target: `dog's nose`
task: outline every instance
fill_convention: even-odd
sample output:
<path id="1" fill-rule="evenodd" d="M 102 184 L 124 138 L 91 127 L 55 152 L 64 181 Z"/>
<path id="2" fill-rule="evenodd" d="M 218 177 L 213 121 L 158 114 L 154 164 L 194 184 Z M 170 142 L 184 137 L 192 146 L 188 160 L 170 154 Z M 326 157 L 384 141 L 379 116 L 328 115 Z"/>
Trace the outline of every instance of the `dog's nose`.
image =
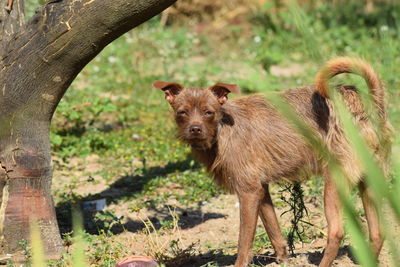
<path id="1" fill-rule="evenodd" d="M 194 125 L 190 127 L 190 133 L 195 134 L 199 134 L 203 131 L 202 130 L 201 126 L 195 125 Z"/>

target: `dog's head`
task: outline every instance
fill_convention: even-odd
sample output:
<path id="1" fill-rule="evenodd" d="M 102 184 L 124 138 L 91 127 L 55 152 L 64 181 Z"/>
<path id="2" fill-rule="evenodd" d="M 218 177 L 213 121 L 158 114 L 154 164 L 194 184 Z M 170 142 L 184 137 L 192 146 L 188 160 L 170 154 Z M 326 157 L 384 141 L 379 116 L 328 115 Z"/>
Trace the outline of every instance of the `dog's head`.
<path id="1" fill-rule="evenodd" d="M 154 81 L 153 86 L 162 90 L 165 92 L 165 99 L 169 102 L 175 113 L 175 119 L 178 126 L 178 130 L 179 138 L 186 142 L 196 149 L 206 149 L 211 147 L 215 140 L 217 134 L 218 124 L 222 118 L 222 105 L 227 103 L 229 92 L 238 93 L 240 88 L 236 85 L 219 83 L 207 88 L 186 88 L 177 83 L 158 81 Z"/>

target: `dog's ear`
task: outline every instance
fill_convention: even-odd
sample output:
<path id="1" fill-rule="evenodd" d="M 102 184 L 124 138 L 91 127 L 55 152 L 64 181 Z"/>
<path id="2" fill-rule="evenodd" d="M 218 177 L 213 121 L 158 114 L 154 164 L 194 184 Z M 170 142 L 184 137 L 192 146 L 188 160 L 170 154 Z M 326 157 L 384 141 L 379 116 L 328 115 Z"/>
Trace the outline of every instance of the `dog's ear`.
<path id="1" fill-rule="evenodd" d="M 160 81 L 155 81 L 153 84 L 154 87 L 163 90 L 165 93 L 165 99 L 171 104 L 172 104 L 175 98 L 184 88 L 183 86 L 177 83 Z"/>
<path id="2" fill-rule="evenodd" d="M 228 99 L 228 94 L 232 92 L 233 93 L 240 93 L 240 89 L 238 85 L 234 84 L 233 84 L 218 83 L 208 88 L 213 92 L 213 94 L 217 96 L 218 100 L 221 105 L 225 103 Z"/>

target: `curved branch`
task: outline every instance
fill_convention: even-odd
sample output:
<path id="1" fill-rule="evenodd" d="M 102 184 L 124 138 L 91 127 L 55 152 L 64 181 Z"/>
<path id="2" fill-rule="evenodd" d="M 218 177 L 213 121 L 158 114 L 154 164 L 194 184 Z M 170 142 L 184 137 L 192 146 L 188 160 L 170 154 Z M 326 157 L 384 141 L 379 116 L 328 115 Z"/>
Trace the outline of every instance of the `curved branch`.
<path id="1" fill-rule="evenodd" d="M 154 16 L 175 2 L 176 0 L 64 0 L 57 2 L 50 2 L 39 9 L 22 30 L 16 33 L 13 39 L 8 43 L 6 53 L 0 61 L 0 80 L 5 82 L 0 85 L 0 113 L 13 114 L 23 106 L 23 116 L 43 116 L 50 119 L 58 103 L 68 87 L 76 76 L 87 63 L 92 59 L 108 44 L 124 33 Z M 7 110 L 1 110 L 3 105 L 7 105 Z"/>

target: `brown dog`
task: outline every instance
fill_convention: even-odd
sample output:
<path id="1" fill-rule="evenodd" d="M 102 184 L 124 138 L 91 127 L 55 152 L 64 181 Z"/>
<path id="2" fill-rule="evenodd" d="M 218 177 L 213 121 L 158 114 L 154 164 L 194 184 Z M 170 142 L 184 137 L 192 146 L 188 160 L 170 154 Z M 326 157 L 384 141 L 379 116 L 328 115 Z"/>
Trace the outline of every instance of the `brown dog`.
<path id="1" fill-rule="evenodd" d="M 330 266 L 336 257 L 343 234 L 337 191 L 327 169 L 327 165 L 311 148 L 303 137 L 294 130 L 261 95 L 251 95 L 228 101 L 227 97 L 230 92 L 237 93 L 239 89 L 237 85 L 219 83 L 208 88 L 186 88 L 176 83 L 156 81 L 153 86 L 164 90 L 166 99 L 173 108 L 178 129 L 179 138 L 192 146 L 192 152 L 199 161 L 203 163 L 219 185 L 237 194 L 240 204 L 240 226 L 238 256 L 235 267 L 247 266 L 251 260 L 251 250 L 258 215 L 261 218 L 276 253 L 277 261 L 287 258 L 286 242 L 282 235 L 268 189 L 269 182 L 285 179 L 300 180 L 315 175 L 322 175 L 326 179 L 324 197 L 325 212 L 328 225 L 328 240 L 320 266 Z M 357 71 L 367 82 L 374 102 L 379 111 L 380 120 L 383 134 L 389 137 L 390 127 L 386 119 L 384 100 L 384 90 L 374 70 L 366 62 L 348 58 L 339 58 L 329 62 L 317 76 L 316 87 L 306 87 L 284 91 L 282 95 L 308 125 L 323 139 L 327 146 L 342 164 L 345 175 L 350 184 L 359 186 L 369 227 L 369 232 L 374 250 L 378 256 L 383 241 L 380 234 L 377 215 L 370 198 L 371 197 L 362 180 L 362 168 L 345 138 L 335 115 L 332 103 L 328 96 L 326 83 L 329 79 L 340 73 Z M 376 155 L 379 162 L 385 162 L 389 150 L 382 147 L 354 87 L 343 86 L 338 87 L 357 124 L 361 127 L 361 131 Z"/>

